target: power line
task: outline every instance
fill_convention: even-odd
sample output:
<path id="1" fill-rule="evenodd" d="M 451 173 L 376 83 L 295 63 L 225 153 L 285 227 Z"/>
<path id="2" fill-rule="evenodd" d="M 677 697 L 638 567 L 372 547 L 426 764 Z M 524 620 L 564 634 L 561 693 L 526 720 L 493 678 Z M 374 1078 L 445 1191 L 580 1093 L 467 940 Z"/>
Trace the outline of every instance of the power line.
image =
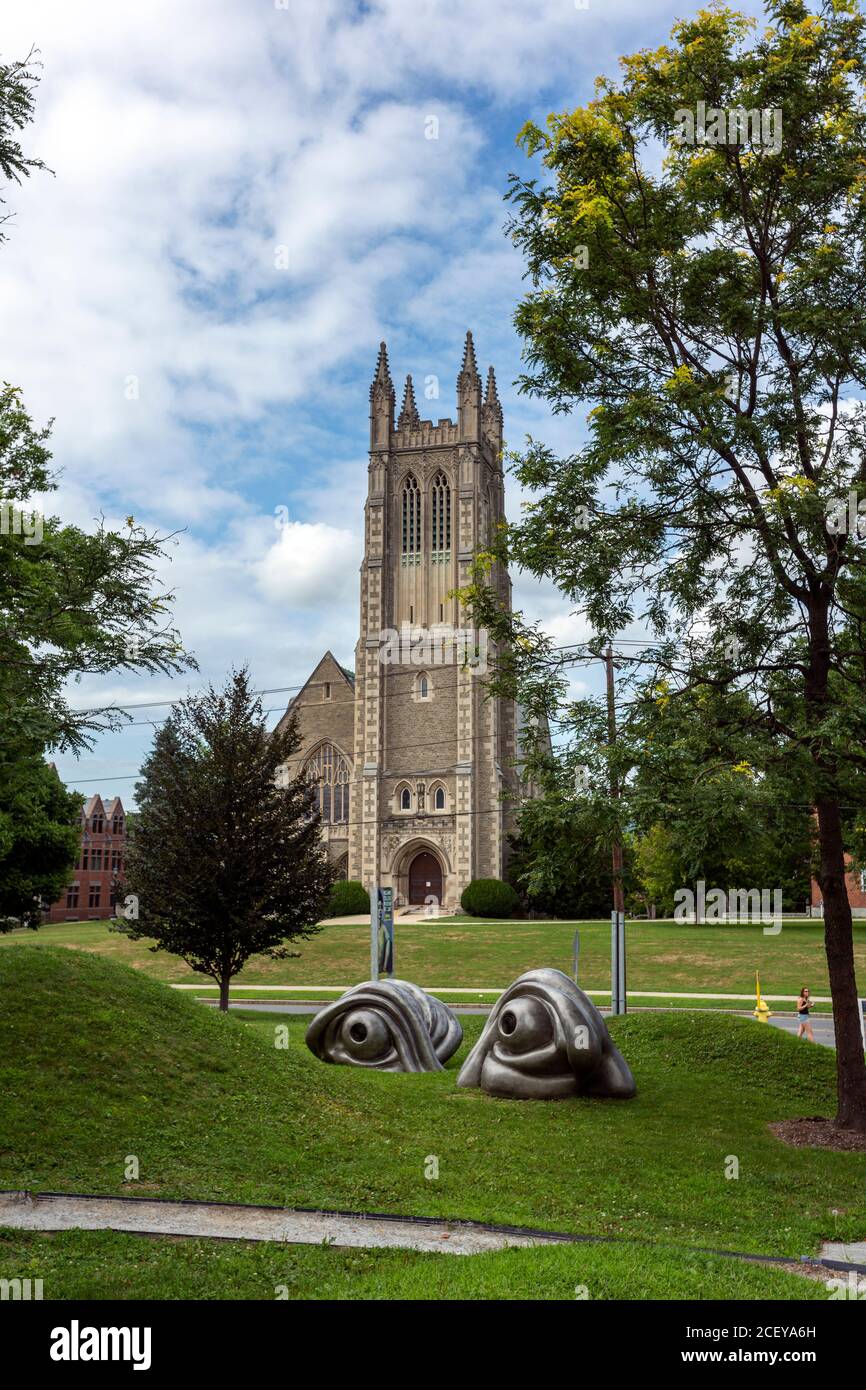
<path id="1" fill-rule="evenodd" d="M 200 690 L 188 695 L 166 700 L 142 702 L 121 705 L 112 703 L 97 706 L 73 708 L 72 713 L 79 714 L 95 714 L 107 710 L 126 711 L 145 708 L 153 708 L 171 706 L 189 698 L 199 698 L 209 692 Z M 313 690 L 328 683 L 323 681 L 308 681 L 299 685 L 263 689 L 249 692 L 254 695 L 268 695 L 278 693 L 294 693 L 308 688 Z M 587 647 L 587 643 L 563 644 L 550 650 L 556 652 L 565 652 L 582 647 Z M 643 643 L 633 639 L 620 639 L 617 645 L 664 645 L 660 643 Z M 429 666 L 441 668 L 442 664 L 435 661 L 419 664 L 419 672 Z M 588 663 L 603 658 L 592 653 L 585 658 Z M 456 629 L 471 634 L 475 629 Z M 410 648 L 413 641 L 409 638 Z M 339 668 L 346 674 L 345 668 Z M 426 639 L 418 638 L 419 642 Z"/>

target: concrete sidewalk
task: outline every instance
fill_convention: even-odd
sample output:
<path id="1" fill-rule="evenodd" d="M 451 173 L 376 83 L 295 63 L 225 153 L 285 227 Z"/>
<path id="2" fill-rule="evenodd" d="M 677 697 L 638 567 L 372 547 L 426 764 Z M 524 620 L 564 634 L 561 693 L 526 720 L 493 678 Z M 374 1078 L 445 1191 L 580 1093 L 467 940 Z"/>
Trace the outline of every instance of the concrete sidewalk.
<path id="1" fill-rule="evenodd" d="M 756 994 L 663 991 L 642 991 L 628 989 L 628 999 L 656 999 L 717 1000 L 754 1003 Z M 311 995 L 322 994 L 341 994 L 354 986 L 348 984 L 332 985 L 309 984 L 299 985 L 248 985 L 239 984 L 238 989 L 248 992 L 275 994 L 280 993 L 290 993 Z M 486 994 L 500 995 L 510 985 L 510 981 L 505 984 L 492 986 L 459 987 L 423 984 L 419 987 L 431 994 L 441 994 L 475 996 Z M 204 986 L 199 983 L 177 983 L 169 986 L 174 989 L 187 991 L 209 989 L 218 992 L 218 986 Z M 761 994 L 768 1003 L 786 1003 L 794 1006 L 797 996 Z M 611 989 L 590 988 L 583 991 L 590 997 L 610 997 Z M 832 1002 L 830 996 L 813 996 L 814 1004 L 828 1004 Z"/>

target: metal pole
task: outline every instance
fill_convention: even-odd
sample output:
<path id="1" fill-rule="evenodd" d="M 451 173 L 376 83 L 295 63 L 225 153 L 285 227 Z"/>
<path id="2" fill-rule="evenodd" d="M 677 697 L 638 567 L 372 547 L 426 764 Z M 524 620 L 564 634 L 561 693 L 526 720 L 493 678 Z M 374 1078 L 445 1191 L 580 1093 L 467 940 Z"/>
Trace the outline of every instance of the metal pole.
<path id="1" fill-rule="evenodd" d="M 616 832 L 612 849 L 612 878 L 613 894 L 611 968 L 611 1003 L 612 1013 L 626 1013 L 625 930 L 623 871 L 623 851 L 618 832 Z M 612 646 L 609 642 L 605 652 L 606 683 L 608 722 L 608 746 L 612 750 L 616 743 L 616 722 L 613 655 Z M 610 797 L 615 800 L 619 798 L 619 789 L 615 771 L 611 765 L 610 776 Z"/>
<path id="2" fill-rule="evenodd" d="M 370 893 L 370 918 L 371 934 L 370 957 L 370 980 L 377 981 L 379 977 L 379 956 L 378 937 L 379 915 L 379 899 L 378 884 L 373 884 Z"/>

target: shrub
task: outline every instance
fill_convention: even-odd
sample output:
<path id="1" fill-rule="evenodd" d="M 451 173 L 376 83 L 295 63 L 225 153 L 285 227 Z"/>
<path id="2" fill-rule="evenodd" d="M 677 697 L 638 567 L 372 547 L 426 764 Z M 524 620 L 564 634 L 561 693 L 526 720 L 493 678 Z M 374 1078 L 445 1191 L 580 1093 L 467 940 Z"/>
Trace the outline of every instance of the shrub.
<path id="1" fill-rule="evenodd" d="M 360 881 L 348 880 L 338 880 L 333 884 L 326 912 L 327 917 L 336 917 L 370 913 L 370 901 L 369 894 Z"/>
<path id="2" fill-rule="evenodd" d="M 520 905 L 519 895 L 511 885 L 497 879 L 476 879 L 468 884 L 461 895 L 461 905 L 464 911 L 476 917 L 507 918 L 513 915 Z"/>

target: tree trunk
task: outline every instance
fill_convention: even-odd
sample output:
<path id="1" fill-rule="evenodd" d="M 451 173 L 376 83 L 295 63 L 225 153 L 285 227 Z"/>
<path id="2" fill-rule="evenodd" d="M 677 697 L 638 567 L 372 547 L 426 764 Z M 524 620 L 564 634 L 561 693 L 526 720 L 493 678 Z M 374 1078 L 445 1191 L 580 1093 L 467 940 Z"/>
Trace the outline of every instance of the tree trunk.
<path id="1" fill-rule="evenodd" d="M 831 992 L 836 1043 L 837 1109 L 836 1124 L 866 1133 L 866 1076 L 854 963 L 852 917 L 845 880 L 845 856 L 836 775 L 836 758 L 823 747 L 820 734 L 811 752 L 819 775 L 816 802 L 820 855 L 819 881 L 824 905 L 825 946 Z M 805 691 L 808 724 L 820 730 L 828 709 L 831 642 L 828 623 L 829 599 L 826 591 L 812 597 L 809 612 L 810 658 Z"/>
<path id="2" fill-rule="evenodd" d="M 220 995 L 219 1007 L 221 1011 L 227 1012 L 229 1008 L 229 998 L 230 976 L 226 975 L 221 978 L 219 983 Z"/>
<path id="3" fill-rule="evenodd" d="M 837 1095 L 836 1125 L 866 1133 L 866 1072 L 860 1022 L 860 1010 L 854 966 L 852 916 L 845 883 L 845 860 L 839 804 L 834 800 L 820 797 L 817 802 L 820 854 L 819 882 L 824 904 L 825 946 L 832 999 L 836 1047 Z"/>

